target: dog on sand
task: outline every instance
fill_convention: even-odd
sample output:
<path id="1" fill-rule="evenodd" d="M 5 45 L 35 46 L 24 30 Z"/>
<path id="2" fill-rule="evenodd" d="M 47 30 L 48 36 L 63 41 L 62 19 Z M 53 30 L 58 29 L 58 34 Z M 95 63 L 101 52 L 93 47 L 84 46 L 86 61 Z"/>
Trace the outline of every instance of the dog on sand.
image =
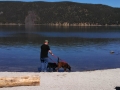
<path id="1" fill-rule="evenodd" d="M 58 62 L 56 63 L 49 62 L 47 66 L 47 67 L 49 70 L 50 72 L 52 68 L 53 71 L 57 71 L 57 73 L 59 69 L 62 68 L 63 68 L 65 73 L 67 70 L 71 71 L 71 67 L 70 66 L 67 62 L 61 61 L 60 60 L 58 56 Z"/>
<path id="2" fill-rule="evenodd" d="M 55 63 L 49 62 L 47 66 L 47 67 L 49 70 L 50 72 L 52 68 L 52 71 L 56 71 L 57 66 L 58 67 L 57 63 Z"/>
<path id="3" fill-rule="evenodd" d="M 58 63 L 57 66 L 58 64 L 57 69 L 58 72 L 59 68 L 63 68 L 65 72 L 66 70 L 67 72 L 67 68 L 70 72 L 71 71 L 71 67 L 70 66 L 67 62 L 61 61 L 60 60 L 58 56 Z"/>

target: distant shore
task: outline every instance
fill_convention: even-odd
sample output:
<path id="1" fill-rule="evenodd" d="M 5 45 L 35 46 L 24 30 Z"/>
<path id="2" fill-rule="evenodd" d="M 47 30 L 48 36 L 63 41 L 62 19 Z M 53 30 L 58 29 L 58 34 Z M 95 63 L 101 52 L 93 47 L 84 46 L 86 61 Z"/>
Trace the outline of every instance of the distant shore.
<path id="1" fill-rule="evenodd" d="M 81 27 L 86 26 L 84 27 L 91 26 L 120 26 L 120 25 L 98 25 L 90 24 L 92 25 L 88 24 L 55 24 L 49 23 L 51 24 L 32 24 L 32 25 L 37 26 L 41 25 L 50 26 L 54 26 L 58 27 L 56 26 L 60 27 L 60 26 L 64 27 L 75 26 L 80 26 Z M 4 24 L 0 23 L 0 26 L 20 26 L 25 25 L 27 24 L 23 24 L 19 23 L 18 24 L 14 23 L 6 23 Z M 29 26 L 31 26 L 31 25 L 27 25 Z"/>
<path id="2" fill-rule="evenodd" d="M 0 88 L 0 90 L 9 90 L 7 89 L 12 90 L 115 90 L 115 87 L 120 87 L 120 69 L 110 69 L 106 70 L 99 70 L 93 71 L 77 72 L 0 72 L 0 77 L 15 77 L 38 75 L 40 76 L 40 85 L 38 86 L 22 86 L 14 87 Z"/>

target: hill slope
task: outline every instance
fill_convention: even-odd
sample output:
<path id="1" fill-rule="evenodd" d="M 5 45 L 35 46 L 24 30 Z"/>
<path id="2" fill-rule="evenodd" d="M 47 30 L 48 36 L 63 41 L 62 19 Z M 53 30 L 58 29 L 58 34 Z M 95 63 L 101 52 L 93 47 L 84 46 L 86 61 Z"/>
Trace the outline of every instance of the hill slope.
<path id="1" fill-rule="evenodd" d="M 77 23 L 95 24 L 105 25 L 106 24 L 111 25 L 115 24 L 116 25 L 120 24 L 120 8 L 115 8 L 103 5 L 86 4 L 70 2 L 34 2 L 0 2 L 0 23 L 25 23 L 25 21 L 26 19 L 29 23 L 30 19 L 29 19 L 30 17 L 32 21 L 39 24 L 57 23 L 64 23 L 66 22 L 70 24 Z M 26 18 L 27 16 L 27 20 Z"/>

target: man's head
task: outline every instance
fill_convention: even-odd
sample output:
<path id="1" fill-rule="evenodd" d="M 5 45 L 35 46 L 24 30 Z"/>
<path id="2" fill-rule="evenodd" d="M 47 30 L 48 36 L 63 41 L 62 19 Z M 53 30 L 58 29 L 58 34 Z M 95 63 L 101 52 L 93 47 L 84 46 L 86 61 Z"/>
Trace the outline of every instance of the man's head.
<path id="1" fill-rule="evenodd" d="M 49 41 L 47 40 L 45 40 L 44 43 L 46 45 L 48 45 Z"/>

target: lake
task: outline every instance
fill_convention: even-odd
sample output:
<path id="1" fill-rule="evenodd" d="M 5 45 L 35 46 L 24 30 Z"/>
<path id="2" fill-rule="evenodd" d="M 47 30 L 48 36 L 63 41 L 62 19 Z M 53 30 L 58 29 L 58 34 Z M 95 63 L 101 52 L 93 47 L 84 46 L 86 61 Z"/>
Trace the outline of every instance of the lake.
<path id="1" fill-rule="evenodd" d="M 45 26 L 26 27 L 24 26 L 0 26 L 0 71 L 6 71 L 27 72 L 38 72 L 38 68 L 40 67 L 40 47 L 43 43 L 45 39 L 49 40 L 49 45 L 54 55 L 58 56 L 58 57 L 66 62 L 68 62 L 72 68 L 72 72 L 79 71 L 98 70 L 103 69 L 107 69 L 120 68 L 120 27 L 71 27 L 65 27 Z M 51 62 L 57 62 L 57 58 L 54 57 L 49 54 L 49 57 L 53 60 L 48 60 Z M 114 51 L 116 53 L 111 54 L 110 51 Z"/>

